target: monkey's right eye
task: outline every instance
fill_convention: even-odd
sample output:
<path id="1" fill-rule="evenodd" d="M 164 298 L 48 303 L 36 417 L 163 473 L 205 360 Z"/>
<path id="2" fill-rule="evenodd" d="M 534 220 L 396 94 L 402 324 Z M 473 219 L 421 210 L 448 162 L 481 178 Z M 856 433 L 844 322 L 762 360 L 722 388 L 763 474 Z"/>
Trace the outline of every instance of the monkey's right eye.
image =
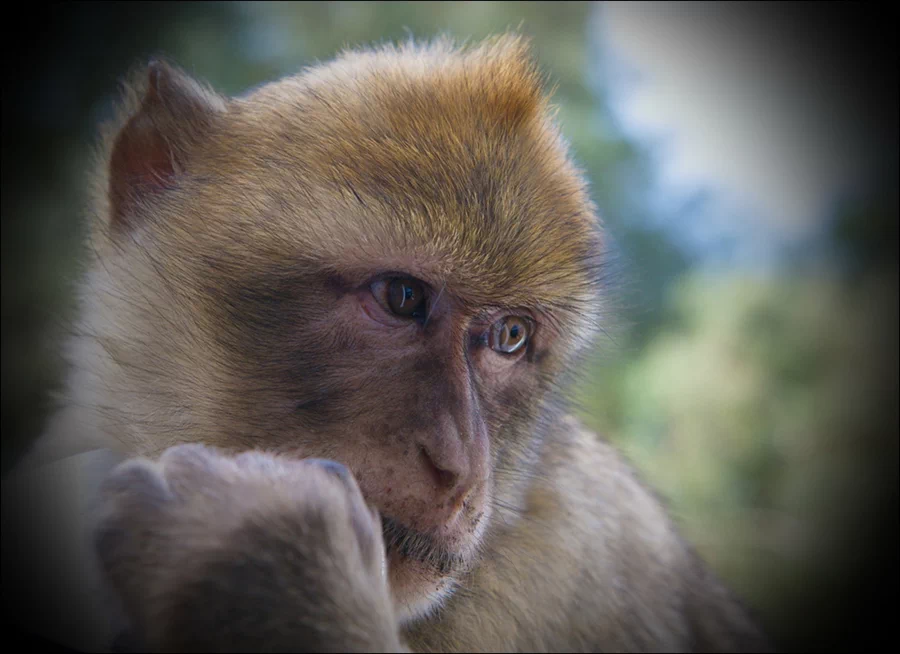
<path id="1" fill-rule="evenodd" d="M 389 308 L 398 316 L 415 318 L 420 316 L 424 318 L 425 293 L 422 284 L 410 278 L 397 278 L 390 281 L 387 291 L 387 300 Z"/>
<path id="2" fill-rule="evenodd" d="M 372 287 L 373 293 L 383 306 L 395 315 L 405 318 L 425 319 L 426 295 L 424 285 L 413 278 L 405 277 L 398 277 L 374 283 Z"/>

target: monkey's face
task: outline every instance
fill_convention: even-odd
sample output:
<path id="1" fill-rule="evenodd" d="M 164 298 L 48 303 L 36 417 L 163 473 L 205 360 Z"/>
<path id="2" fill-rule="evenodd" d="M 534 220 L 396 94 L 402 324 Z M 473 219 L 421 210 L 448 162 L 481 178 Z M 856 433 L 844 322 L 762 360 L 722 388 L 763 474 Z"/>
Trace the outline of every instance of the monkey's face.
<path id="1" fill-rule="evenodd" d="M 242 99 L 213 103 L 193 93 L 189 84 L 170 84 L 162 107 L 144 104 L 139 112 L 188 112 L 177 125 L 199 125 L 200 133 L 184 139 L 184 155 L 164 185 L 122 209 L 119 229 L 95 274 L 115 289 L 105 299 L 115 312 L 114 358 L 119 365 L 113 405 L 128 406 L 127 421 L 150 452 L 184 440 L 200 440 L 232 449 L 260 448 L 337 460 L 354 472 L 364 495 L 382 514 L 392 588 L 401 615 L 408 619 L 432 609 L 471 565 L 497 511 L 514 520 L 557 398 L 556 383 L 588 341 L 597 311 L 599 241 L 593 211 L 583 185 L 547 115 L 535 74 L 517 47 L 465 55 L 425 51 L 418 60 L 393 53 L 349 58 L 313 75 L 271 84 Z M 116 191 L 116 167 L 167 158 L 134 156 L 151 147 L 174 148 L 171 133 L 155 141 L 161 119 L 130 121 L 121 132 L 112 159 L 111 184 Z"/>
<path id="2" fill-rule="evenodd" d="M 365 496 L 382 515 L 392 590 L 402 616 L 420 615 L 449 593 L 474 560 L 496 504 L 506 508 L 521 505 L 518 483 L 529 476 L 542 434 L 536 422 L 552 400 L 552 391 L 567 345 L 562 326 L 540 305 L 521 302 L 471 302 L 448 275 L 415 260 L 385 264 L 376 259 L 366 266 L 345 265 L 340 272 L 322 271 L 315 274 L 252 271 L 248 278 L 217 290 L 207 308 L 219 326 L 220 358 L 230 369 L 215 373 L 221 396 L 208 402 L 216 411 L 216 430 L 232 448 L 265 447 L 300 457 L 324 457 L 340 461 L 353 472 Z"/>

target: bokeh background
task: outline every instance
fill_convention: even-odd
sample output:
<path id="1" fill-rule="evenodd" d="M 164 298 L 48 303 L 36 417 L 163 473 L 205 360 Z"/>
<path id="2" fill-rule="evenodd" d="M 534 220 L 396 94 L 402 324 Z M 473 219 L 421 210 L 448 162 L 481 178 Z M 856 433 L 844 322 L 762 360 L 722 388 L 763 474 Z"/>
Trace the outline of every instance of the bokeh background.
<path id="1" fill-rule="evenodd" d="M 40 431 L 61 367 L 55 341 L 72 310 L 71 289 L 83 228 L 84 176 L 98 122 L 108 116 L 120 77 L 133 65 L 157 53 L 170 56 L 191 72 L 232 95 L 331 56 L 343 47 L 446 34 L 470 40 L 513 28 L 532 37 L 536 58 L 555 84 L 560 121 L 588 178 L 615 248 L 615 314 L 577 390 L 578 408 L 588 424 L 620 447 L 662 497 L 700 554 L 742 595 L 784 650 L 840 650 L 871 645 L 887 634 L 896 645 L 898 450 L 898 264 L 896 21 L 873 6 L 835 5 L 442 2 L 438 3 L 238 3 L 35 5 L 26 17 L 6 21 L 4 65 L 2 179 L 2 467 L 6 472 Z"/>

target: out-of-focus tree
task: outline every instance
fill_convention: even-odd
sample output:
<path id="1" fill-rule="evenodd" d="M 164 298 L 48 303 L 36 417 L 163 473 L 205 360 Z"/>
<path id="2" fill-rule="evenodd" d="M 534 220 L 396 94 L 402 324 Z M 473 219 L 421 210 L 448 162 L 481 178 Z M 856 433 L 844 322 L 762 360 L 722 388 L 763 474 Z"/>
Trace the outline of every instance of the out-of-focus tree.
<path id="1" fill-rule="evenodd" d="M 885 630 L 883 608 L 871 613 L 872 632 L 847 633 L 855 617 L 846 613 L 852 597 L 871 594 L 872 570 L 896 582 L 898 459 L 897 348 L 898 316 L 896 245 L 861 237 L 846 239 L 847 221 L 862 219 L 858 213 L 836 222 L 826 260 L 808 259 L 802 264 L 766 274 L 692 272 L 681 276 L 670 299 L 671 317 L 637 355 L 607 364 L 601 360 L 580 388 L 583 418 L 619 445 L 670 504 L 679 524 L 704 557 L 758 609 L 785 649 L 832 649 L 839 643 L 872 642 Z M 888 213 L 864 213 L 867 223 L 884 221 Z"/>

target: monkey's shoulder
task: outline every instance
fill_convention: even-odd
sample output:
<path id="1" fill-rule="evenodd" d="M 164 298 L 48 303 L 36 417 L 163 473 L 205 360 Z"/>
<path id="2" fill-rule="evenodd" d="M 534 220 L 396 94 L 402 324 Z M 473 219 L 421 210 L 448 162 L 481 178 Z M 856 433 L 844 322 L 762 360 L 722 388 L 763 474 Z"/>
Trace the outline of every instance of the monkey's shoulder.
<path id="1" fill-rule="evenodd" d="M 638 550 L 663 558 L 660 562 L 669 567 L 675 562 L 670 558 L 682 555 L 683 546 L 662 502 L 650 486 L 644 482 L 625 456 L 599 435 L 587 429 L 573 416 L 565 416 L 551 433 L 543 451 L 543 475 L 531 486 L 528 498 L 528 515 L 531 521 L 569 529 L 571 533 L 589 538 L 591 550 L 622 547 L 625 543 L 630 551 Z"/>

